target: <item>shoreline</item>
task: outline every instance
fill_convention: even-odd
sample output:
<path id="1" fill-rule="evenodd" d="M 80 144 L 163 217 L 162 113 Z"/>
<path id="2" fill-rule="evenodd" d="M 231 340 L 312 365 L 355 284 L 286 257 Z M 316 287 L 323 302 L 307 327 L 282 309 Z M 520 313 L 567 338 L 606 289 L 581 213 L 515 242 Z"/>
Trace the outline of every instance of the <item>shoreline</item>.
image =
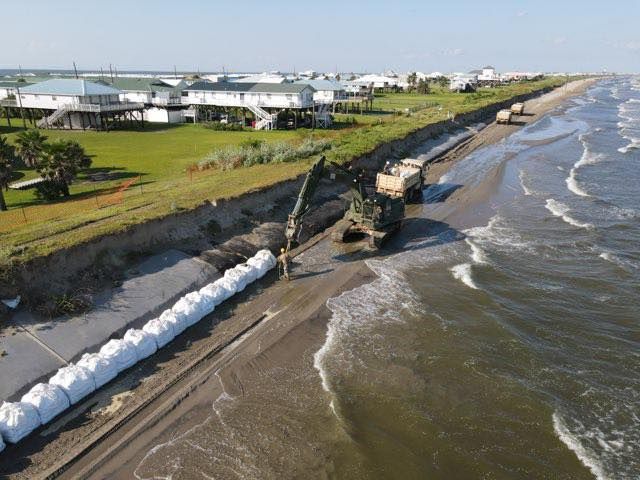
<path id="1" fill-rule="evenodd" d="M 185 369 L 198 354 L 203 355 L 208 363 L 197 363 L 188 380 L 179 380 L 178 394 L 167 401 L 165 413 L 151 422 L 153 427 L 175 421 L 174 416 L 188 408 L 190 403 L 198 404 L 197 390 L 214 375 L 209 368 L 228 368 L 241 370 L 242 362 L 250 362 L 253 357 L 252 347 L 264 348 L 265 342 L 282 355 L 286 345 L 291 345 L 291 337 L 295 338 L 298 349 L 325 341 L 313 335 L 302 335 L 298 330 L 311 326 L 314 333 L 326 330 L 331 313 L 326 306 L 326 300 L 377 278 L 361 259 L 343 264 L 332 272 L 323 272 L 322 267 L 311 275 L 296 279 L 288 284 L 277 283 L 270 279 L 237 299 L 233 304 L 223 309 L 224 322 L 212 319 L 204 320 L 198 334 L 190 332 L 175 344 L 189 345 L 188 350 L 179 352 L 180 345 L 169 347 L 172 352 L 162 352 L 163 359 L 150 359 L 130 374 L 122 375 L 139 381 L 149 369 L 155 372 L 156 366 L 150 364 L 165 361 L 161 371 L 134 389 L 124 389 L 129 385 L 125 378 L 101 392 L 107 397 L 119 387 L 120 393 L 134 391 L 129 397 L 134 399 L 111 414 L 113 418 L 92 419 L 84 414 L 79 416 L 89 424 L 78 426 L 76 433 L 60 434 L 55 447 L 49 442 L 42 451 L 37 449 L 39 441 L 32 445 L 30 458 L 36 463 L 49 464 L 49 473 L 55 472 L 60 453 L 65 452 L 67 457 L 86 443 L 88 429 L 92 433 L 107 425 L 116 424 L 133 411 L 135 402 L 146 396 L 167 397 L 171 392 L 157 393 L 158 386 L 166 379 Z M 517 130 L 517 126 L 500 126 L 492 124 L 474 136 L 443 155 L 430 172 L 429 182 L 434 183 L 462 158 L 485 145 L 496 142 Z M 434 220 L 445 219 L 489 194 L 499 176 L 495 173 L 473 193 L 462 187 L 449 197 Z M 101 452 L 102 446 L 98 445 L 65 473 L 65 477 L 80 472 L 84 468 L 94 472 L 92 465 L 100 464 L 100 456 L 115 454 L 113 445 L 107 452 Z M 553 109 L 565 99 L 586 89 L 587 85 L 581 82 L 581 87 L 540 101 L 536 108 L 534 120 Z M 14 472 L 16 478 L 27 478 L 44 473 L 41 468 L 35 466 L 35 471 Z M 76 411 L 89 411 L 96 402 L 91 397 L 77 407 Z M 131 424 L 124 424 L 118 430 L 124 434 L 121 447 L 130 446 L 126 441 L 126 431 L 134 432 Z M 225 341 L 224 336 L 242 324 L 246 328 Z M 154 441 L 154 436 L 147 431 L 136 442 Z M 110 462 L 128 466 L 131 460 L 123 462 L 118 458 Z M 222 390 L 209 387 L 208 393 L 227 393 Z M 456 223 L 468 222 L 463 213 Z M 30 451 L 20 444 L 10 448 Z M 146 413 L 153 417 L 154 412 L 140 410 L 137 414 Z M 111 446 L 115 437 L 113 433 L 108 440 Z M 62 424 L 62 418 L 53 425 Z"/>

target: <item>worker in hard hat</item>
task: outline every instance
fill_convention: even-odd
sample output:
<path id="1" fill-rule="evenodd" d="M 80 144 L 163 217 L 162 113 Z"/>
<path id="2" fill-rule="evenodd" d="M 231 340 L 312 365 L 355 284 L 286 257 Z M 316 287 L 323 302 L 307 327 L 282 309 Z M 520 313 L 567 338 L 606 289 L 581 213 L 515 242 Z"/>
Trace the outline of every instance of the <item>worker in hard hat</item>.
<path id="1" fill-rule="evenodd" d="M 285 278 L 286 280 L 290 280 L 289 271 L 289 259 L 288 254 L 285 249 L 286 248 L 281 248 L 279 258 L 278 256 L 279 274 L 279 278 Z"/>

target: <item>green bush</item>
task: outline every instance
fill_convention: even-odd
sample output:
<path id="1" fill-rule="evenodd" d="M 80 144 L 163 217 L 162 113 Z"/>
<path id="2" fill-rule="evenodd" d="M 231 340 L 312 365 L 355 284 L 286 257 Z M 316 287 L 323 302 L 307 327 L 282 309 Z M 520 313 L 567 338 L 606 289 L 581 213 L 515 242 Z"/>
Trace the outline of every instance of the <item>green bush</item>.
<path id="1" fill-rule="evenodd" d="M 206 122 L 203 127 L 217 131 L 243 131 L 244 129 L 243 125 L 232 123 L 225 123 L 215 121 L 211 122 Z"/>

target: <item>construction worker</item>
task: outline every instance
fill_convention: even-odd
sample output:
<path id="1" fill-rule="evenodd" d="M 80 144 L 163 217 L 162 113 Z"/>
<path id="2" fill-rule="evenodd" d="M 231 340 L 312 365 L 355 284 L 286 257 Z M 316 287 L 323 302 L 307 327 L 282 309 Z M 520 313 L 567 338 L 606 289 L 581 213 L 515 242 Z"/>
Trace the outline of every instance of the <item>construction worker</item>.
<path id="1" fill-rule="evenodd" d="M 290 280 L 289 271 L 289 258 L 287 253 L 284 248 L 281 248 L 281 253 L 278 258 L 279 272 L 279 278 L 285 278 L 286 280 Z"/>

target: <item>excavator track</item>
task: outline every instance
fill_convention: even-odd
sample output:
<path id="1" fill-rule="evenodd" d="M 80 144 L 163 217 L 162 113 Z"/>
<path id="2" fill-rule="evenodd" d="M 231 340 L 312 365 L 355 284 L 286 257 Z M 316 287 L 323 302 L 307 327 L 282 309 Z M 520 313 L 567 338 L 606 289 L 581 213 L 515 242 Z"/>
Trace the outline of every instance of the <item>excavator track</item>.
<path id="1" fill-rule="evenodd" d="M 337 222 L 334 226 L 332 231 L 331 236 L 332 241 L 337 242 L 344 242 L 346 237 L 350 232 L 350 231 L 353 226 L 353 222 L 349 220 L 342 219 Z"/>

